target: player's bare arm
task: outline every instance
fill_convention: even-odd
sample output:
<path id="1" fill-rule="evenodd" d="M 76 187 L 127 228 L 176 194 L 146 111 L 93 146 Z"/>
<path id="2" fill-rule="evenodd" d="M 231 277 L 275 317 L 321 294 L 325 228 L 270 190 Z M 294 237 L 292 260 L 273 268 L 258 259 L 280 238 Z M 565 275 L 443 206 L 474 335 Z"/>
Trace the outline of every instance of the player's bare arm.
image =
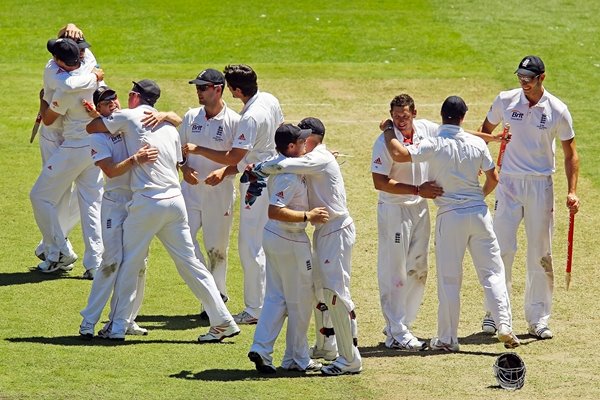
<path id="1" fill-rule="evenodd" d="M 235 166 L 242 160 L 248 151 L 247 149 L 233 148 L 227 151 L 216 150 L 200 146 L 190 143 L 186 143 L 183 148 L 184 154 L 194 154 L 201 155 L 215 162 L 228 166 Z"/>
<path id="2" fill-rule="evenodd" d="M 487 171 L 484 171 L 486 178 L 485 182 L 483 186 L 483 191 L 484 197 L 491 193 L 494 190 L 498 183 L 498 174 L 496 168 L 493 168 Z"/>
<path id="3" fill-rule="evenodd" d="M 435 184 L 435 182 L 426 182 L 420 185 L 413 185 L 401 183 L 382 174 L 372 173 L 372 177 L 375 189 L 389 193 L 396 194 L 407 194 L 418 195 L 424 198 L 433 199 L 443 194 L 443 188 Z"/>
<path id="4" fill-rule="evenodd" d="M 286 207 L 281 207 L 274 205 L 269 205 L 268 214 L 270 219 L 272 219 L 284 222 L 311 222 L 313 225 L 326 223 L 329 219 L 329 215 L 324 207 L 318 207 L 308 211 L 293 210 Z"/>
<path id="5" fill-rule="evenodd" d="M 61 115 L 55 112 L 49 108 L 49 104 L 44 100 L 40 98 L 40 115 L 41 113 L 43 123 L 47 126 L 51 125 L 55 122 L 57 118 L 61 116 Z"/>
<path id="6" fill-rule="evenodd" d="M 579 170 L 579 159 L 574 138 L 566 141 L 561 141 L 564 154 L 564 163 L 566 176 L 567 180 L 568 190 L 566 205 L 573 214 L 577 213 L 579 208 L 580 202 L 576 192 Z"/>
<path id="7" fill-rule="evenodd" d="M 176 113 L 172 111 L 165 112 L 151 111 L 145 111 L 146 116 L 141 120 L 142 124 L 147 127 L 152 128 L 165 121 L 170 123 L 176 127 L 180 125 L 182 121 L 181 117 Z"/>
<path id="8" fill-rule="evenodd" d="M 147 144 L 141 148 L 132 156 L 118 163 L 114 163 L 111 157 L 106 158 L 95 163 L 110 179 L 124 174 L 136 165 L 144 163 L 156 161 L 158 154 L 158 150 Z"/>
<path id="9" fill-rule="evenodd" d="M 412 159 L 410 154 L 406 148 L 396 137 L 394 130 L 393 125 L 389 119 L 389 123 L 387 123 L 383 132 L 385 141 L 386 147 L 392 158 L 396 162 L 410 162 Z"/>
<path id="10" fill-rule="evenodd" d="M 100 117 L 93 119 L 86 127 L 86 131 L 89 133 L 110 133 L 103 121 L 101 117 Z"/>

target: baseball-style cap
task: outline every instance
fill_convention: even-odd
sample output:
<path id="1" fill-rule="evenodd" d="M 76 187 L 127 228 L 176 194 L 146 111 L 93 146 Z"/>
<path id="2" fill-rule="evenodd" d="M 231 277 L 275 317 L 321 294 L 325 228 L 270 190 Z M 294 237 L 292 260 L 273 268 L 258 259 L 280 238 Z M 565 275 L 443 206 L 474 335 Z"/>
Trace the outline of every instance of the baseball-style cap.
<path id="1" fill-rule="evenodd" d="M 82 37 L 78 39 L 77 38 L 76 42 L 80 50 L 81 50 L 92 47 L 91 46 L 91 44 L 90 44 L 86 41 L 84 37 Z"/>
<path id="2" fill-rule="evenodd" d="M 517 74 L 529 76 L 536 76 L 545 73 L 545 66 L 542 60 L 538 56 L 530 55 L 523 58 L 519 64 L 518 69 L 514 72 Z"/>
<path id="3" fill-rule="evenodd" d="M 198 76 L 193 80 L 189 81 L 190 84 L 201 85 L 211 84 L 218 85 L 224 85 L 225 79 L 222 73 L 217 70 L 213 69 L 206 69 L 198 74 Z"/>
<path id="4" fill-rule="evenodd" d="M 298 125 L 301 129 L 309 129 L 312 134 L 323 136 L 325 135 L 325 128 L 322 122 L 318 118 L 312 117 L 307 117 L 302 120 Z"/>
<path id="5" fill-rule="evenodd" d="M 276 130 L 275 137 L 275 141 L 277 150 L 282 150 L 287 148 L 288 144 L 294 143 L 299 139 L 306 139 L 311 133 L 311 129 L 301 129 L 300 127 L 290 124 L 283 124 Z"/>
<path id="6" fill-rule="evenodd" d="M 441 115 L 443 119 L 448 119 L 459 120 L 464 117 L 468 109 L 466 104 L 463 99 L 457 96 L 451 96 L 446 99 L 442 105 L 441 110 Z"/>
<path id="7" fill-rule="evenodd" d="M 159 86 L 153 80 L 145 79 L 137 82 L 132 81 L 133 85 L 132 91 L 139 93 L 142 98 L 152 106 L 159 98 L 161 93 Z"/>
<path id="8" fill-rule="evenodd" d="M 93 101 L 95 106 L 97 107 L 99 102 L 101 101 L 108 100 L 114 100 L 118 97 L 115 91 L 106 86 L 100 86 L 93 94 Z"/>
<path id="9" fill-rule="evenodd" d="M 58 39 L 50 39 L 47 43 L 47 50 L 52 54 L 69 66 L 74 66 L 78 64 L 79 60 L 79 48 L 76 42 L 71 39 L 65 38 L 60 38 Z"/>

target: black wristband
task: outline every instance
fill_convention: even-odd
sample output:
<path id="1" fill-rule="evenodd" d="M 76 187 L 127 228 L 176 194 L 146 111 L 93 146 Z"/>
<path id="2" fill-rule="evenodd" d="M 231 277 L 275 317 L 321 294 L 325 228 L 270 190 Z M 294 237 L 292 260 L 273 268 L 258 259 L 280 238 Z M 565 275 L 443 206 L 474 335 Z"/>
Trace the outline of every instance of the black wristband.
<path id="1" fill-rule="evenodd" d="M 307 222 L 307 215 L 305 210 L 303 220 L 305 222 Z"/>

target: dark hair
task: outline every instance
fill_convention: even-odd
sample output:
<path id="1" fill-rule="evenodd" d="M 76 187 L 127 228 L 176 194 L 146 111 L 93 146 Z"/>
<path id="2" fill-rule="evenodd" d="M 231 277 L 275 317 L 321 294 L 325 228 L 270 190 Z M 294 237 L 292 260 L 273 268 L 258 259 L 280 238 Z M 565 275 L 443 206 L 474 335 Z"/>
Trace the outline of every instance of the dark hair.
<path id="1" fill-rule="evenodd" d="M 399 107 L 403 108 L 407 106 L 408 106 L 410 111 L 414 112 L 415 108 L 415 104 L 413 99 L 410 95 L 406 94 L 401 94 L 397 96 L 390 102 L 390 111 L 392 111 L 394 107 Z"/>
<path id="2" fill-rule="evenodd" d="M 254 70 L 250 66 L 243 64 L 239 64 L 235 65 L 228 65 L 225 67 L 223 72 L 228 85 L 234 90 L 239 88 L 244 96 L 252 97 L 257 93 L 258 89 L 257 80 L 257 76 Z"/>

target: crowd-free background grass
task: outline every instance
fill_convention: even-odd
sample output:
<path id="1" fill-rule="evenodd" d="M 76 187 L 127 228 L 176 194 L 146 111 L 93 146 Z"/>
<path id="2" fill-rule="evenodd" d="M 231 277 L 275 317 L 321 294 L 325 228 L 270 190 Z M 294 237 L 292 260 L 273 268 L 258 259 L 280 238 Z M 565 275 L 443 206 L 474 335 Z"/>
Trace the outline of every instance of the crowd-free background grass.
<path id="1" fill-rule="evenodd" d="M 600 79 L 599 32 L 595 17 L 600 11 L 598 2 L 550 1 L 542 3 L 451 1 L 336 1 L 322 2 L 198 1 L 83 2 L 5 1 L 0 7 L 0 94 L 0 211 L 0 398 L 241 398 L 323 398 L 341 399 L 386 398 L 599 398 L 599 362 L 593 351 L 597 344 L 598 306 L 595 273 L 599 256 L 595 231 L 598 224 L 599 169 L 596 162 L 600 150 L 594 136 Z M 83 271 L 79 262 L 72 273 L 59 277 L 28 272 L 37 263 L 32 252 L 39 238 L 27 195 L 41 168 L 37 141 L 30 145 L 28 139 L 37 108 L 42 69 L 49 57 L 44 44 L 67 22 L 76 22 L 83 30 L 110 84 L 124 99 L 132 80 L 152 78 L 164 89 L 157 108 L 182 113 L 198 104 L 193 87 L 186 82 L 206 67 L 221 69 L 228 63 L 248 63 L 258 71 L 260 88 L 279 97 L 287 120 L 292 123 L 312 114 L 326 122 L 328 146 L 341 152 L 350 210 L 356 221 L 358 237 L 354 252 L 352 290 L 357 305 L 364 370 L 360 375 L 335 378 L 283 373 L 267 378 L 258 375 L 246 357 L 255 327 L 244 327 L 241 335 L 220 345 L 197 345 L 196 336 L 207 329 L 196 318 L 200 306 L 179 277 L 160 243 L 152 244 L 147 292 L 139 323 L 152 331 L 146 338 L 130 338 L 122 345 L 80 342 L 77 331 L 91 282 L 79 279 Z M 564 290 L 567 212 L 564 205 L 566 192 L 561 150 L 558 145 L 556 180 L 555 305 L 551 324 L 556 339 L 541 342 L 528 338 L 522 310 L 524 285 L 523 250 L 519 251 L 515 269 L 513 299 L 514 326 L 524 345 L 517 350 L 527 365 L 526 386 L 515 395 L 496 388 L 490 365 L 504 349 L 495 339 L 478 334 L 482 310 L 482 295 L 469 256 L 465 258 L 459 354 L 405 353 L 390 351 L 381 346 L 383 321 L 379 306 L 376 273 L 376 193 L 370 180 L 370 156 L 379 121 L 387 115 L 390 99 L 404 91 L 416 98 L 419 116 L 439 122 L 439 106 L 447 95 L 461 95 L 470 106 L 464 127 L 477 129 L 497 92 L 518 85 L 513 73 L 520 59 L 527 54 L 541 55 L 547 66 L 546 88 L 568 104 L 574 120 L 581 163 L 579 192 L 583 205 L 577 218 L 572 288 Z M 437 303 L 433 252 L 425 299 L 413 331 L 421 338 L 435 336 Z M 242 275 L 237 254 L 237 229 L 234 224 L 229 259 L 230 311 L 242 310 Z M 83 251 L 80 228 L 69 235 L 80 255 Z M 238 111 L 242 105 L 226 93 L 225 100 Z M 279 340 L 274 360 L 280 362 L 283 346 Z M 525 244 L 521 229 L 518 242 Z"/>

